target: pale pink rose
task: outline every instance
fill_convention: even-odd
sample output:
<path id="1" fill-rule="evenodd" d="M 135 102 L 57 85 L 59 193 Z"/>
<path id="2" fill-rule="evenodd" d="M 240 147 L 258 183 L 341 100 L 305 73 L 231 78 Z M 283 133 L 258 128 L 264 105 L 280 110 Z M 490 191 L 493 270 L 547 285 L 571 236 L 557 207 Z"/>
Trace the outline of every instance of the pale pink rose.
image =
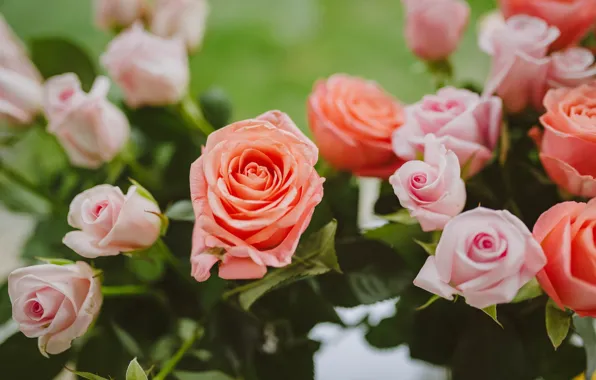
<path id="1" fill-rule="evenodd" d="M 67 232 L 63 240 L 64 244 L 83 257 L 92 258 L 117 255 L 122 252 L 128 252 L 148 248 L 154 244 L 159 237 L 160 233 L 161 221 L 159 216 L 160 210 L 157 204 L 141 195 L 136 186 L 131 186 L 125 196 L 118 187 L 104 184 L 96 186 L 77 195 L 71 203 L 68 215 L 68 224 L 80 231 Z"/>
<path id="2" fill-rule="evenodd" d="M 463 210 L 466 200 L 466 193 L 464 181 L 460 178 L 460 168 L 457 156 L 451 151 L 447 151 L 434 135 L 430 134 L 424 137 L 424 161 L 413 160 L 405 163 L 389 180 L 402 206 L 409 210 L 411 216 L 417 219 L 424 231 L 442 230 L 448 221 Z"/>
<path id="3" fill-rule="evenodd" d="M 15 35 L 0 13 L 0 121 L 5 120 L 15 124 L 30 124 L 36 115 L 41 109 L 43 92 L 41 76 L 30 60 L 22 43 Z"/>
<path id="4" fill-rule="evenodd" d="M 75 166 L 87 168 L 97 168 L 104 163 L 112 160 L 124 147 L 128 140 L 130 133 L 130 127 L 127 119 L 121 110 L 106 99 L 110 81 L 105 77 L 97 77 L 89 93 L 83 91 L 79 80 L 75 74 L 69 73 L 51 78 L 46 82 L 44 105 L 46 116 L 48 120 L 48 131 L 54 134 L 65 150 L 71 162 Z"/>
<path id="5" fill-rule="evenodd" d="M 455 51 L 462 37 L 469 20 L 470 8 L 465 0 L 402 0 L 405 10 L 406 19 L 405 24 L 405 37 L 408 47 L 420 58 L 427 60 L 438 60 L 445 59 Z"/>
<path id="6" fill-rule="evenodd" d="M 151 31 L 155 34 L 162 37 L 176 37 L 182 39 L 185 43 L 189 51 L 193 51 L 201 45 L 205 31 L 209 9 L 209 5 L 207 0 L 157 0 L 151 25 Z"/>
<path id="7" fill-rule="evenodd" d="M 500 135 L 502 119 L 502 103 L 498 97 L 483 98 L 468 90 L 447 87 L 439 90 L 436 95 L 427 95 L 419 102 L 410 106 L 406 110 L 406 121 L 404 125 L 393 133 L 393 149 L 397 156 L 404 160 L 414 160 L 423 150 L 424 136 L 431 133 L 437 137 L 439 142 L 457 155 L 461 167 L 466 169 L 465 175 L 469 177 L 480 171 L 492 156 Z"/>
<path id="8" fill-rule="evenodd" d="M 553 50 L 558 50 L 579 43 L 593 25 L 596 18 L 596 1 L 592 0 L 499 0 L 499 4 L 504 16 L 509 17 L 520 14 L 532 16 L 545 20 L 548 24 L 556 26 L 560 31 L 560 35 L 552 47 Z"/>
<path id="9" fill-rule="evenodd" d="M 96 25 L 105 30 L 122 27 L 127 27 L 143 17 L 148 10 L 147 0 L 94 0 L 94 4 L 95 8 L 94 12 Z"/>
<path id="10" fill-rule="evenodd" d="M 101 57 L 101 61 L 113 79 L 123 90 L 126 104 L 134 108 L 145 105 L 154 106 L 162 106 L 176 103 L 186 94 L 190 77 L 187 53 L 183 41 L 179 39 L 167 39 L 153 35 L 143 29 L 141 24 L 137 23 L 120 34 L 109 44 L 106 51 Z"/>
<path id="11" fill-rule="evenodd" d="M 58 354 L 70 348 L 73 340 L 84 335 L 99 312 L 103 301 L 100 279 L 86 262 L 77 262 L 63 266 L 48 264 L 31 266 L 15 270 L 8 276 L 8 291 L 12 306 L 12 318 L 19 324 L 19 328 L 23 334 L 30 338 L 38 338 L 39 351 L 45 356 L 52 354 Z"/>
<path id="12" fill-rule="evenodd" d="M 321 201 L 323 194 L 323 180 L 313 168 L 318 158 L 318 149 L 296 126 L 286 114 L 279 111 L 270 111 L 256 118 L 233 123 L 209 135 L 203 153 L 191 166 L 190 177 L 191 196 L 196 218 L 191 259 L 193 276 L 200 282 L 209 278 L 211 267 L 219 261 L 219 277 L 226 279 L 250 279 L 264 277 L 267 266 L 282 267 L 290 264 L 300 237 L 310 222 L 315 206 Z"/>
<path id="13" fill-rule="evenodd" d="M 559 35 L 558 29 L 549 25 L 541 19 L 524 15 L 511 17 L 499 27 L 486 28 L 480 36 L 479 44 L 482 50 L 492 56 L 492 65 L 490 75 L 484 90 L 484 95 L 491 95 L 496 92 L 503 100 L 506 109 L 514 113 L 522 111 L 529 105 L 540 108 L 544 92 L 544 88 L 550 63 L 550 59 L 547 55 L 550 45 Z"/>
<path id="14" fill-rule="evenodd" d="M 479 207 L 454 217 L 446 226 L 436 249 L 435 255 L 429 257 L 414 282 L 416 286 L 447 299 L 452 299 L 455 294 L 465 297 L 467 304 L 477 308 L 483 308 L 512 301 L 521 287 L 531 280 L 546 265 L 546 258 L 542 249 L 523 222 L 506 210 L 493 210 Z"/>
<path id="15" fill-rule="evenodd" d="M 549 91 L 543 101 L 547 111 L 540 119 L 545 131 L 542 136 L 534 131 L 533 136 L 539 145 L 540 159 L 548 175 L 555 183 L 566 191 L 574 195 L 591 198 L 596 196 L 596 142 L 596 86 L 583 85 L 575 88 L 563 88 Z"/>
<path id="16" fill-rule="evenodd" d="M 572 87 L 577 87 L 583 84 L 593 82 L 596 77 L 596 67 L 593 53 L 589 49 L 578 47 L 573 47 L 562 51 L 553 53 L 551 63 L 547 77 L 547 84 L 549 88 Z"/>

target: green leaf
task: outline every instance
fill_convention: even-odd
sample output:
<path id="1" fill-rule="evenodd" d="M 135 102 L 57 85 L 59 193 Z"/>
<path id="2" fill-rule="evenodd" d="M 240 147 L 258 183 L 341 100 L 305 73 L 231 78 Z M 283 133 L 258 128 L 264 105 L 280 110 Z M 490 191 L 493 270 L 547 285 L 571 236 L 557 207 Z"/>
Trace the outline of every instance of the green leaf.
<path id="1" fill-rule="evenodd" d="M 222 88 L 216 87 L 207 89 L 204 93 L 202 93 L 199 99 L 199 103 L 204 117 L 215 129 L 221 128 L 228 124 L 232 116 L 232 104 L 226 92 Z"/>
<path id="2" fill-rule="evenodd" d="M 406 262 L 408 267 L 413 271 L 418 272 L 426 260 L 428 256 L 413 239 L 429 241 L 431 234 L 423 232 L 419 225 L 406 225 L 394 223 L 385 225 L 373 230 L 366 231 L 365 238 L 376 240 L 384 243 L 395 250 L 400 257 Z"/>
<path id="3" fill-rule="evenodd" d="M 9 379 L 53 379 L 61 372 L 70 356 L 68 352 L 62 353 L 58 355 L 53 355 L 48 358 L 41 355 L 38 348 L 38 343 L 37 339 L 26 338 L 21 332 L 13 335 L 0 345 L 1 369 L 3 374 L 2 378 Z"/>
<path id="4" fill-rule="evenodd" d="M 561 310 L 552 299 L 549 299 L 546 305 L 545 316 L 546 328 L 548 336 L 555 349 L 557 349 L 565 339 L 567 337 L 571 324 L 571 316 L 565 310 Z"/>
<path id="5" fill-rule="evenodd" d="M 406 342 L 407 335 L 404 331 L 404 327 L 408 328 L 402 319 L 403 315 L 395 314 L 397 315 L 381 320 L 377 326 L 371 326 L 365 336 L 366 341 L 373 347 L 380 349 L 388 349 L 396 347 Z"/>
<path id="6" fill-rule="evenodd" d="M 394 213 L 386 215 L 381 215 L 380 217 L 391 222 L 398 223 L 406 225 L 414 225 L 418 224 L 418 222 L 415 218 L 411 217 L 409 211 L 406 209 L 400 209 L 400 210 Z"/>
<path id="7" fill-rule="evenodd" d="M 67 368 L 66 368 L 68 371 L 84 379 L 91 380 L 109 380 L 105 378 L 94 374 L 93 373 L 85 372 L 73 371 Z"/>
<path id="8" fill-rule="evenodd" d="M 130 256 L 130 260 L 127 260 L 126 266 L 141 280 L 150 283 L 161 279 L 165 270 L 165 265 L 163 255 L 161 251 L 161 247 L 159 244 L 155 244 L 147 249 L 139 251 L 134 251 Z"/>
<path id="9" fill-rule="evenodd" d="M 501 327 L 503 328 L 503 325 L 498 321 L 497 314 L 497 305 L 492 305 L 481 310 L 490 317 L 495 322 Z"/>
<path id="10" fill-rule="evenodd" d="M 431 305 L 436 301 L 441 298 L 441 297 L 437 295 L 432 295 L 434 296 L 430 297 L 428 301 L 424 304 L 416 309 L 418 311 L 423 310 L 430 306 Z"/>
<path id="11" fill-rule="evenodd" d="M 129 354 L 135 357 L 142 357 L 143 353 L 139 345 L 136 341 L 130 334 L 115 323 L 112 323 L 112 326 L 117 337 L 122 345 Z"/>
<path id="12" fill-rule="evenodd" d="M 36 259 L 43 262 L 47 264 L 58 265 L 60 266 L 74 264 L 75 262 L 71 260 L 59 258 L 54 258 L 36 257 Z"/>
<path id="13" fill-rule="evenodd" d="M 182 200 L 177 202 L 172 205 L 166 210 L 165 214 L 169 219 L 177 221 L 186 221 L 195 222 L 195 215 L 193 209 L 192 202 L 189 200 Z"/>
<path id="14" fill-rule="evenodd" d="M 476 155 L 476 153 L 474 153 L 464 164 L 461 169 L 461 178 L 465 179 L 464 180 L 468 178 L 471 166 L 474 161 L 474 159 Z"/>
<path id="15" fill-rule="evenodd" d="M 77 74 L 84 90 L 89 90 L 97 75 L 96 67 L 85 51 L 71 41 L 59 38 L 39 38 L 30 41 L 31 59 L 45 79 L 53 76 L 71 72 Z"/>
<path id="16" fill-rule="evenodd" d="M 500 145 L 498 161 L 501 167 L 505 166 L 508 154 L 510 149 L 511 141 L 509 133 L 509 127 L 506 122 L 502 122 L 501 129 L 500 141 Z"/>
<path id="17" fill-rule="evenodd" d="M 138 362 L 136 357 L 130 363 L 127 369 L 126 374 L 126 380 L 148 380 L 148 378 L 145 372 Z"/>
<path id="18" fill-rule="evenodd" d="M 139 183 L 133 179 L 129 178 L 129 180 L 132 184 L 133 185 L 137 187 L 137 193 L 143 197 L 155 203 L 155 204 L 159 204 L 158 203 L 150 192 L 144 187 Z"/>
<path id="19" fill-rule="evenodd" d="M 244 309 L 248 310 L 254 302 L 268 292 L 274 289 L 306 277 L 314 276 L 322 274 L 332 270 L 339 272 L 340 270 L 335 251 L 335 244 L 334 242 L 337 225 L 337 221 L 332 221 L 319 231 L 310 235 L 307 240 L 300 243 L 291 264 L 285 267 L 274 270 L 270 272 L 260 280 L 249 283 L 224 294 L 224 299 L 234 294 L 239 293 L 239 302 Z"/>
<path id="20" fill-rule="evenodd" d="M 586 353 L 587 363 L 587 367 L 585 372 L 586 376 L 586 379 L 594 379 L 596 375 L 596 326 L 594 318 L 584 317 L 584 318 L 574 315 L 573 320 L 575 329 L 582 339 Z"/>
<path id="21" fill-rule="evenodd" d="M 535 298 L 543 294 L 542 290 L 536 278 L 533 278 L 520 289 L 515 297 L 512 301 L 512 303 L 516 303 L 524 301 Z"/>
<path id="22" fill-rule="evenodd" d="M 174 376 L 179 380 L 233 380 L 235 379 L 219 371 L 192 372 L 182 371 L 174 372 Z"/>
<path id="23" fill-rule="evenodd" d="M 2 325 L 6 322 L 10 320 L 12 315 L 12 304 L 9 297 L 8 292 L 8 282 L 4 282 L 0 287 L 0 325 Z"/>
<path id="24" fill-rule="evenodd" d="M 429 255 L 434 256 L 435 254 L 436 248 L 438 244 L 439 243 L 429 243 L 423 242 L 419 240 L 415 239 L 413 239 L 414 242 L 424 249 L 425 252 Z"/>

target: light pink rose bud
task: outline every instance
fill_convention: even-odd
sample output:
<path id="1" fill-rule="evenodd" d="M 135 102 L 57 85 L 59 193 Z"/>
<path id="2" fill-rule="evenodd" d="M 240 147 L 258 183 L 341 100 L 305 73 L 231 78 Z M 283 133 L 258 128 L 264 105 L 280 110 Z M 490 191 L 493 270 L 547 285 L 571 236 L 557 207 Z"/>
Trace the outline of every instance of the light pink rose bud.
<path id="1" fill-rule="evenodd" d="M 41 109 L 43 92 L 41 76 L 28 57 L 25 48 L 12 31 L 0 13 L 0 121 L 5 120 L 15 124 L 29 124 Z"/>
<path id="2" fill-rule="evenodd" d="M 468 90 L 446 87 L 438 91 L 436 95 L 427 95 L 419 102 L 408 107 L 406 111 L 407 115 L 405 124 L 394 132 L 392 141 L 395 154 L 404 160 L 413 160 L 423 151 L 424 141 L 424 136 L 431 133 L 435 135 L 440 143 L 457 155 L 460 166 L 466 168 L 465 177 L 472 176 L 482 169 L 491 157 L 497 144 L 500 133 L 502 120 L 502 103 L 498 97 L 483 98 Z"/>
<path id="3" fill-rule="evenodd" d="M 455 51 L 463 35 L 469 19 L 470 9 L 466 1 L 458 0 L 402 0 L 405 10 L 406 17 L 405 28 L 405 36 L 407 45 L 419 58 L 427 60 L 440 60 L 446 58 Z"/>
<path id="4" fill-rule="evenodd" d="M 206 26 L 207 18 L 209 11 L 208 1 L 204 0 L 158 0 L 156 3 L 153 18 L 151 25 L 151 31 L 155 34 L 162 37 L 176 37 L 182 39 L 186 44 L 188 50 L 192 51 L 198 48 L 202 42 Z"/>
<path id="5" fill-rule="evenodd" d="M 77 262 L 63 266 L 50 264 L 38 265 L 17 269 L 10 274 L 8 280 L 8 291 L 12 306 L 12 317 L 19 325 L 21 332 L 30 338 L 38 338 L 39 351 L 45 356 L 52 354 L 58 354 L 70 348 L 73 339 L 83 336 L 99 313 L 103 299 L 101 291 L 101 283 L 91 267 L 86 262 Z"/>
<path id="6" fill-rule="evenodd" d="M 128 140 L 130 133 L 130 127 L 127 119 L 121 110 L 106 99 L 110 81 L 105 77 L 97 77 L 89 94 L 83 91 L 79 80 L 75 74 L 70 73 L 51 78 L 46 82 L 45 93 L 45 113 L 49 122 L 48 131 L 56 136 L 58 140 L 65 150 L 72 164 L 79 167 L 90 168 L 96 168 L 107 162 L 111 161 L 123 148 Z"/>
<path id="7" fill-rule="evenodd" d="M 553 53 L 551 63 L 547 77 L 547 84 L 549 88 L 572 87 L 577 87 L 583 84 L 593 82 L 596 77 L 596 67 L 593 53 L 589 49 L 578 47 L 574 47 L 565 50 Z"/>
<path id="8" fill-rule="evenodd" d="M 447 151 L 434 135 L 430 134 L 424 138 L 424 161 L 413 160 L 405 163 L 389 180 L 402 206 L 408 209 L 411 216 L 417 219 L 424 231 L 442 230 L 451 218 L 460 213 L 464 209 L 466 198 L 465 182 L 460 178 L 460 168 L 457 156 L 451 151 Z"/>
<path id="9" fill-rule="evenodd" d="M 484 92 L 485 96 L 497 93 L 503 100 L 505 106 L 509 111 L 514 113 L 522 111 L 530 104 L 536 108 L 541 108 L 541 104 L 544 93 L 547 74 L 550 63 L 550 58 L 546 56 L 550 46 L 559 36 L 558 29 L 549 25 L 541 19 L 524 15 L 518 15 L 510 18 L 499 27 L 494 26 L 484 29 L 480 36 L 479 43 L 482 50 L 492 56 L 492 64 L 490 76 L 485 86 Z"/>
<path id="10" fill-rule="evenodd" d="M 112 28 L 127 27 L 134 23 L 137 20 L 143 17 L 148 9 L 148 5 L 146 4 L 146 0 L 95 0 L 95 19 L 96 25 L 105 30 L 108 30 Z"/>
<path id="11" fill-rule="evenodd" d="M 110 42 L 106 51 L 101 58 L 102 63 L 115 81 L 123 90 L 126 103 L 133 108 L 145 105 L 154 106 L 162 106 L 176 103 L 186 94 L 189 82 L 189 70 L 187 53 L 183 41 L 179 39 L 166 39 L 151 34 L 143 29 L 142 25 L 138 23 L 123 32 Z"/>
<path id="12" fill-rule="evenodd" d="M 159 214 L 160 210 L 157 204 L 141 195 L 136 186 L 131 186 L 125 196 L 117 186 L 105 185 L 98 185 L 81 193 L 74 198 L 70 205 L 68 220 L 69 225 L 80 230 L 67 233 L 62 242 L 81 256 L 89 258 L 117 255 L 122 252 L 128 252 L 147 248 L 153 245 L 159 237 L 161 224 Z"/>
<path id="13" fill-rule="evenodd" d="M 454 217 L 445 227 L 434 256 L 430 256 L 414 281 L 416 286 L 447 299 L 453 299 L 454 294 L 464 296 L 468 304 L 477 308 L 483 308 L 512 301 L 521 287 L 532 279 L 546 265 L 546 258 L 542 249 L 523 222 L 506 210 L 493 210 L 479 207 Z"/>

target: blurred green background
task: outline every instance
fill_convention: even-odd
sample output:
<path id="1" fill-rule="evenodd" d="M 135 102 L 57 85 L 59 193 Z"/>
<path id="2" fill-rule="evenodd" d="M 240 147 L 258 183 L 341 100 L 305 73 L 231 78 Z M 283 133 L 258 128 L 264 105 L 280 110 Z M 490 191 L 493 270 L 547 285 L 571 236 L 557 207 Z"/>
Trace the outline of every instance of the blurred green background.
<path id="1" fill-rule="evenodd" d="M 376 80 L 390 92 L 406 103 L 415 101 L 426 93 L 432 92 L 432 84 L 422 64 L 406 49 L 402 32 L 403 16 L 401 0 L 212 0 L 208 28 L 202 50 L 192 57 L 192 92 L 197 93 L 213 85 L 222 86 L 234 102 L 234 119 L 251 117 L 270 109 L 280 109 L 289 113 L 301 127 L 305 129 L 305 100 L 315 80 L 337 72 L 344 72 Z M 112 36 L 94 27 L 92 13 L 92 0 L 0 0 L 0 11 L 19 36 L 26 41 L 38 37 L 63 37 L 69 39 L 88 52 L 95 62 Z M 470 0 L 472 18 L 464 40 L 453 59 L 458 83 L 474 82 L 481 85 L 488 71 L 490 61 L 477 47 L 476 38 L 477 18 L 495 7 L 495 0 Z"/>

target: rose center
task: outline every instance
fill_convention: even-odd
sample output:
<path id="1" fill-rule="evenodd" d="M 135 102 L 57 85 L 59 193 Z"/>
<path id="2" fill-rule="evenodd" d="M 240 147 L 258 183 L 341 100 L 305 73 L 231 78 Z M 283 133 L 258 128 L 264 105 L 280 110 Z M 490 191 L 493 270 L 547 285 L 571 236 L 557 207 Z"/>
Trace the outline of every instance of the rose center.
<path id="1" fill-rule="evenodd" d="M 483 250 L 492 250 L 495 248 L 496 244 L 493 237 L 487 234 L 482 233 L 476 236 L 474 240 L 474 243 L 477 248 Z"/>
<path id="2" fill-rule="evenodd" d="M 416 189 L 419 189 L 423 187 L 427 184 L 428 180 L 427 174 L 423 173 L 416 173 L 412 175 L 411 180 L 411 186 Z"/>
<path id="3" fill-rule="evenodd" d="M 106 209 L 108 205 L 108 200 L 97 203 L 92 210 L 92 214 L 97 218 L 100 216 L 104 209 L 105 210 Z"/>
<path id="4" fill-rule="evenodd" d="M 63 102 L 68 100 L 69 99 L 74 95 L 75 91 L 74 89 L 70 88 L 63 90 L 59 95 L 59 100 Z"/>
<path id="5" fill-rule="evenodd" d="M 44 312 L 43 306 L 37 301 L 33 301 L 30 305 L 29 307 L 29 311 L 32 316 L 38 318 L 42 316 Z"/>

